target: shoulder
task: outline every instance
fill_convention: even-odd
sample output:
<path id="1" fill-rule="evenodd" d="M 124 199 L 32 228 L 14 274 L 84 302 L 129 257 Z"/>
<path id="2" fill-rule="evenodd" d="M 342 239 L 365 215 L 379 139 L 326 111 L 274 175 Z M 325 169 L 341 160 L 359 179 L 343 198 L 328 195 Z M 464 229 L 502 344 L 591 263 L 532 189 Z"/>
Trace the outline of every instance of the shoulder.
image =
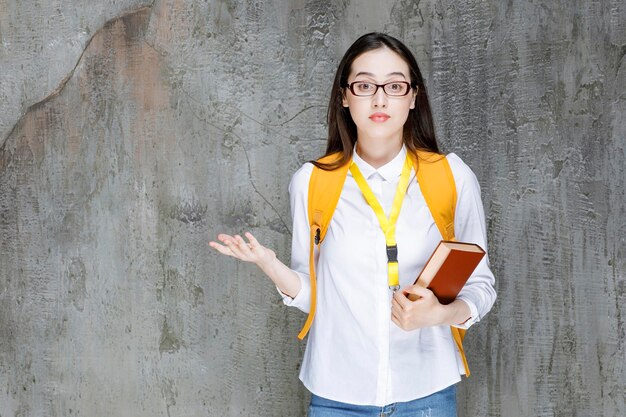
<path id="1" fill-rule="evenodd" d="M 459 156 L 454 153 L 450 153 L 445 156 L 450 166 L 455 182 L 458 191 L 469 188 L 473 188 L 480 190 L 477 178 L 472 170 Z"/>
<path id="2" fill-rule="evenodd" d="M 290 181 L 289 188 L 290 194 L 294 195 L 304 193 L 305 195 L 308 190 L 309 182 L 314 166 L 311 162 L 306 162 L 294 173 Z"/>

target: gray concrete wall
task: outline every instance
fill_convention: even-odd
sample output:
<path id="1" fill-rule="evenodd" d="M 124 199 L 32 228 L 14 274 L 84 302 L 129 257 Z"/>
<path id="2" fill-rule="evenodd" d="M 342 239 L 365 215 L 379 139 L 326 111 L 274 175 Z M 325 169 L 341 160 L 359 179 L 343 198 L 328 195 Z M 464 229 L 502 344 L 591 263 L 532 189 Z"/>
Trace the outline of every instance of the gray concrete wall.
<path id="1" fill-rule="evenodd" d="M 346 47 L 363 32 L 381 29 L 406 41 L 416 55 L 427 80 L 441 144 L 460 155 L 475 171 L 483 189 L 491 256 L 499 298 L 492 312 L 467 334 L 467 351 L 473 375 L 459 387 L 460 416 L 625 416 L 626 216 L 626 8 L 622 1 L 387 1 L 116 1 L 0 1 L 0 416 L 303 416 L 309 396 L 296 379 L 303 346 L 295 337 L 305 316 L 285 308 L 271 284 L 255 268 L 215 255 L 206 244 L 217 232 L 250 230 L 288 262 L 291 229 L 286 188 L 291 175 L 304 161 L 319 156 L 325 145 L 325 109 L 335 68 Z"/>

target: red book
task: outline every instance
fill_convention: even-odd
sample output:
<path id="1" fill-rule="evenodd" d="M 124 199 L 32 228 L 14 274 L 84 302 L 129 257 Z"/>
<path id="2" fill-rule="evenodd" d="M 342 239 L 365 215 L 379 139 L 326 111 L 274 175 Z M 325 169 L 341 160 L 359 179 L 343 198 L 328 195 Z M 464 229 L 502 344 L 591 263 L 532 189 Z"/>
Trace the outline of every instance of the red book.
<path id="1" fill-rule="evenodd" d="M 433 253 L 416 279 L 415 284 L 425 287 L 431 290 L 442 304 L 449 304 L 454 301 L 456 297 L 471 275 L 479 263 L 485 255 L 485 251 L 478 245 L 470 243 L 442 240 L 436 248 Z M 409 299 L 414 300 L 418 298 L 415 294 L 408 294 Z"/>

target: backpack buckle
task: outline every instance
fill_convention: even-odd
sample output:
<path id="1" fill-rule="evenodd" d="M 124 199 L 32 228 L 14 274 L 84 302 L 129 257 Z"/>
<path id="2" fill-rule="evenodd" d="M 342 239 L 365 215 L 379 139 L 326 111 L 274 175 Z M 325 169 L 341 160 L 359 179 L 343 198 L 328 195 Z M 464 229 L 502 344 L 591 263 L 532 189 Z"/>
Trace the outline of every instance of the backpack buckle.
<path id="1" fill-rule="evenodd" d="M 315 233 L 315 238 L 314 240 L 316 245 L 319 245 L 320 241 L 320 228 L 317 228 L 316 232 Z"/>

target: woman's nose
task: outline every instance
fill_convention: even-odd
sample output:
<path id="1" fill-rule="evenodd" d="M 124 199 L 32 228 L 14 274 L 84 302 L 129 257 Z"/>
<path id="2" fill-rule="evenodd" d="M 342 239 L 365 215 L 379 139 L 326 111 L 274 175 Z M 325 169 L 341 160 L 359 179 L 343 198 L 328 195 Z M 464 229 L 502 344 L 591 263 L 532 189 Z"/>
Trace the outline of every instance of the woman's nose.
<path id="1" fill-rule="evenodd" d="M 382 87 L 379 87 L 375 93 L 372 97 L 372 103 L 373 107 L 377 108 L 380 107 L 386 107 L 387 105 L 387 96 L 384 91 Z"/>

